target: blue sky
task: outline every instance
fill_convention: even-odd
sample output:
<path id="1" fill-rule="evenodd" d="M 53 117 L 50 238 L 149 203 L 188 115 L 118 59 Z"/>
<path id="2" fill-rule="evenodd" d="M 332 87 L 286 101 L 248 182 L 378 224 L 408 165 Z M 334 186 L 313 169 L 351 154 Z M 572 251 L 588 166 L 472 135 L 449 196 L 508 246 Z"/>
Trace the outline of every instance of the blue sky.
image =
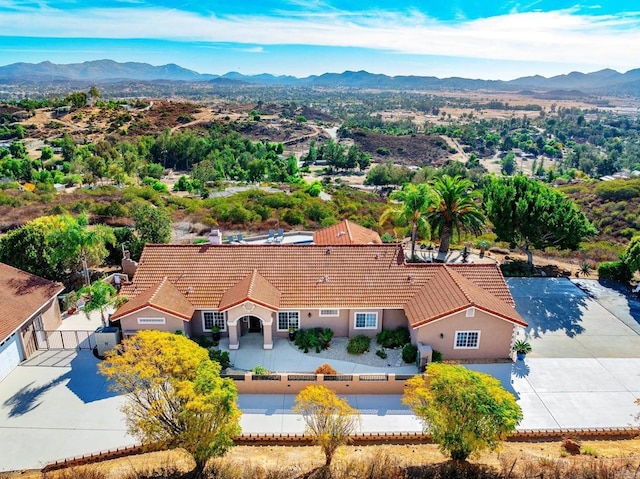
<path id="1" fill-rule="evenodd" d="M 114 0 L 0 0 L 0 65 L 18 62 L 38 62 L 48 60 L 58 63 L 71 63 L 108 58 L 118 61 L 140 61 L 156 65 L 175 63 L 199 72 L 221 74 L 232 70 L 247 74 L 268 73 L 300 76 L 360 69 L 392 75 L 460 76 L 469 78 L 508 79 L 531 74 L 554 75 L 576 70 L 586 72 L 612 67 L 621 72 L 640 67 L 640 3 L 636 0 L 584 0 L 579 3 L 563 0 L 496 1 L 492 0 L 253 0 Z"/>

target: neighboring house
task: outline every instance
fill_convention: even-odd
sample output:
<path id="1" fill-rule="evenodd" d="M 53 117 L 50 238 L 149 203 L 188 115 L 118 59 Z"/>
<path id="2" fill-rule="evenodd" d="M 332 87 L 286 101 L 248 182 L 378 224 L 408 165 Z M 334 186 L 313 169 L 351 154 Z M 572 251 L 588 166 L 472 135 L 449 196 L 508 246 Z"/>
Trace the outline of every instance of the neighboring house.
<path id="1" fill-rule="evenodd" d="M 320 230 L 315 232 L 313 236 L 313 243 L 319 245 L 337 245 L 360 244 L 382 244 L 382 240 L 378 233 L 374 231 L 347 220 L 344 220 L 339 223 Z"/>
<path id="2" fill-rule="evenodd" d="M 374 337 L 383 328 L 409 327 L 413 344 L 421 343 L 441 352 L 445 359 L 508 358 L 517 329 L 528 325 L 515 310 L 513 300 L 498 266 L 494 264 L 413 264 L 405 262 L 401 245 L 147 245 L 132 282 L 122 286 L 121 293 L 131 299 L 115 312 L 111 320 L 119 320 L 125 337 L 143 329 L 159 329 L 172 332 L 179 330 L 192 337 L 208 334 L 215 325 L 229 338 L 229 349 L 241 349 L 243 336 L 250 333 L 262 334 L 264 349 L 272 349 L 274 337 L 287 337 L 289 328 L 331 327 L 336 336 L 349 337 L 362 334 Z"/>
<path id="3" fill-rule="evenodd" d="M 61 317 L 57 297 L 64 289 L 62 285 L 0 263 L 0 381 L 6 377 L 19 363 L 32 355 L 35 351 L 34 330 L 54 330 L 61 324 Z"/>

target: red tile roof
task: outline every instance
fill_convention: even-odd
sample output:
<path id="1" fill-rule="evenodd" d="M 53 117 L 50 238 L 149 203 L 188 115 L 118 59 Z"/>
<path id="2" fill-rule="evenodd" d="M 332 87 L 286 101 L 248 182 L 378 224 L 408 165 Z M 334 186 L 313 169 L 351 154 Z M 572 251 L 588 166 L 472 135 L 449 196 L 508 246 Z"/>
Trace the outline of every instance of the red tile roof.
<path id="1" fill-rule="evenodd" d="M 248 284 L 261 285 L 251 293 L 252 300 L 259 300 L 276 307 L 275 290 L 279 292 L 278 308 L 318 308 L 325 307 L 348 308 L 364 307 L 369 308 L 415 308 L 412 318 L 416 323 L 421 321 L 418 313 L 427 301 L 448 301 L 436 311 L 458 307 L 467 289 L 472 297 L 467 300 L 467 305 L 488 306 L 495 296 L 504 304 L 495 312 L 507 316 L 501 308 L 513 306 L 513 300 L 497 264 L 405 264 L 403 250 L 397 245 L 213 245 L 146 245 L 132 283 L 122 287 L 122 294 L 134 298 L 160 282 L 164 276 L 196 307 L 217 309 L 222 304 L 225 308 L 244 297 L 249 299 Z M 437 274 L 443 270 L 451 271 L 464 280 L 453 281 L 452 275 Z M 520 324 L 526 324 L 513 309 L 510 318 Z M 489 298 L 483 297 L 469 285 L 486 290 Z M 424 300 L 408 303 L 422 291 Z"/>
<path id="2" fill-rule="evenodd" d="M 366 244 L 382 244 L 382 241 L 378 233 L 374 231 L 347 220 L 341 222 L 315 232 L 313 236 L 315 244 L 320 245 Z"/>
<path id="3" fill-rule="evenodd" d="M 526 323 L 511 305 L 466 278 L 454 268 L 446 267 L 440 269 L 428 283 L 406 304 L 404 309 L 410 324 L 415 328 L 452 314 L 474 307 L 496 315 L 502 318 L 526 327 Z"/>
<path id="4" fill-rule="evenodd" d="M 35 313 L 54 297 L 61 293 L 64 289 L 63 285 L 20 270 L 0 262 L 0 341 L 4 340 L 29 319 Z"/>
<path id="5" fill-rule="evenodd" d="M 244 302 L 249 301 L 263 306 L 274 311 L 279 309 L 280 298 L 281 294 L 279 290 L 272 285 L 261 275 L 255 269 L 253 272 L 235 285 L 223 293 L 222 297 L 218 306 L 218 311 L 224 311 Z"/>
<path id="6" fill-rule="evenodd" d="M 195 308 L 185 296 L 190 294 L 187 289 L 183 294 L 165 277 L 157 283 L 152 285 L 131 299 L 119 308 L 111 317 L 112 322 L 124 316 L 140 310 L 146 307 L 150 307 L 187 320 L 190 320 L 193 315 Z"/>

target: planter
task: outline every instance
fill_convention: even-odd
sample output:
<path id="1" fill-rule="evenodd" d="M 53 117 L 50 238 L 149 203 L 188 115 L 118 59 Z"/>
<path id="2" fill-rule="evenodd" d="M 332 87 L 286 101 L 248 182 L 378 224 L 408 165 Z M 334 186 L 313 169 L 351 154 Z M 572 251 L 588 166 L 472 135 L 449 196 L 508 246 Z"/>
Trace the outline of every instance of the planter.
<path id="1" fill-rule="evenodd" d="M 212 332 L 212 340 L 215 342 L 219 342 L 221 337 L 221 335 L 219 331 L 217 332 Z"/>
<path id="2" fill-rule="evenodd" d="M 75 307 L 68 309 L 67 314 L 69 315 L 73 315 L 77 310 L 77 308 Z"/>
<path id="3" fill-rule="evenodd" d="M 516 353 L 517 357 L 517 360 L 524 360 L 526 356 L 526 353 L 518 352 Z"/>
<path id="4" fill-rule="evenodd" d="M 289 330 L 288 335 L 290 341 L 295 341 L 296 331 L 290 331 Z"/>

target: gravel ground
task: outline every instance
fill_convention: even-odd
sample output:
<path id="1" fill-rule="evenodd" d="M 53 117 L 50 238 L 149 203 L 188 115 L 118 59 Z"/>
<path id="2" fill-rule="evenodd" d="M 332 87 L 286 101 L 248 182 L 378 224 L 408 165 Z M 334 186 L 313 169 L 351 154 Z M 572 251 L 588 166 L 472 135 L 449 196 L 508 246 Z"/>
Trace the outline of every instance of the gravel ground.
<path id="1" fill-rule="evenodd" d="M 372 339 L 369 352 L 359 355 L 351 355 L 347 351 L 348 338 L 339 337 L 332 339 L 329 348 L 318 353 L 309 350 L 308 355 L 327 359 L 327 363 L 331 365 L 331 360 L 338 360 L 383 368 L 388 367 L 395 367 L 406 366 L 401 357 L 402 349 L 386 349 L 379 347 L 374 339 Z M 387 358 L 383 359 L 376 355 L 377 349 L 383 349 L 387 354 Z M 289 346 L 299 351 L 299 350 L 291 341 Z"/>

